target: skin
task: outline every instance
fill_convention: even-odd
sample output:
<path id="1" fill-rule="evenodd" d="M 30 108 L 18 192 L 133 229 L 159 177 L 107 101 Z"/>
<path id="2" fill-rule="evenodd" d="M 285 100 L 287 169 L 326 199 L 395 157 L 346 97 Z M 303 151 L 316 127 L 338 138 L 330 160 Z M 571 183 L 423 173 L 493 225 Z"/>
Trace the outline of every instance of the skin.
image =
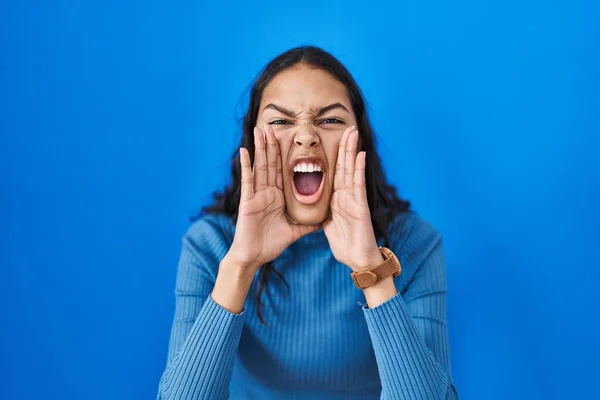
<path id="1" fill-rule="evenodd" d="M 240 148 L 241 180 L 241 194 L 236 230 L 232 246 L 221 263 L 213 291 L 211 295 L 214 301 L 233 313 L 241 312 L 254 274 L 261 265 L 274 259 L 299 238 L 318 229 L 323 229 L 335 259 L 355 271 L 364 271 L 383 261 L 374 234 L 367 199 L 365 181 L 365 152 L 359 152 L 360 136 L 355 127 L 356 121 L 345 87 L 327 72 L 303 65 L 299 65 L 279 73 L 264 89 L 254 135 L 255 146 L 254 165 L 251 165 L 249 153 L 245 148 Z M 300 204 L 293 194 L 291 169 L 293 160 L 299 156 L 320 156 L 325 162 L 325 184 L 323 194 L 317 203 L 310 205 Z M 364 290 L 368 305 L 373 308 L 397 294 L 392 276 Z"/>
<path id="2" fill-rule="evenodd" d="M 336 80 L 325 71 L 301 65 L 285 71 L 274 77 L 264 90 L 257 119 L 257 126 L 264 127 L 265 123 L 272 126 L 281 151 L 283 166 L 283 185 L 286 202 L 286 210 L 289 217 L 300 224 L 311 225 L 323 222 L 328 215 L 333 190 L 334 176 L 339 143 L 346 129 L 357 124 L 345 86 Z M 327 172 L 323 195 L 317 204 L 305 205 L 298 202 L 294 196 L 291 184 L 292 174 L 288 173 L 293 159 L 301 155 L 315 155 L 325 158 Z M 327 106 L 336 104 L 341 105 L 318 116 L 318 111 Z M 268 105 L 291 111 L 295 117 L 287 115 Z"/>

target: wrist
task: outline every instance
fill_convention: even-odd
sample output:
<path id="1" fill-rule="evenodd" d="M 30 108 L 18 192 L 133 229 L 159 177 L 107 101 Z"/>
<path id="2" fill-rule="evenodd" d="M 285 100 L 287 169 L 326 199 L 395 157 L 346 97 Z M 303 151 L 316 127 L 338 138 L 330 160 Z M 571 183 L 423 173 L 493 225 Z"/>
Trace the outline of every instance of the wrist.
<path id="1" fill-rule="evenodd" d="M 355 263 L 351 268 L 355 272 L 360 272 L 368 270 L 379 264 L 384 261 L 384 258 L 377 246 L 370 254 L 361 261 Z"/>
<path id="2" fill-rule="evenodd" d="M 237 279 L 245 279 L 252 278 L 260 266 L 260 263 L 253 262 L 241 261 L 242 258 L 237 256 L 235 252 L 230 250 L 224 257 L 221 261 L 219 265 L 219 271 L 223 270 L 229 275 Z"/>
<path id="3" fill-rule="evenodd" d="M 231 313 L 238 314 L 243 311 L 246 299 L 256 270 L 247 267 L 226 256 L 219 265 L 219 269 L 211 295 L 213 301 Z"/>
<path id="4" fill-rule="evenodd" d="M 393 297 L 397 294 L 397 289 L 394 282 L 393 277 L 389 277 L 384 279 L 367 288 L 363 289 L 363 292 L 369 308 L 374 308 L 388 300 Z"/>
<path id="5" fill-rule="evenodd" d="M 245 268 L 239 264 L 233 263 L 224 259 L 219 265 L 217 280 L 221 277 L 232 286 L 242 287 L 247 286 L 249 287 L 253 279 L 256 269 Z"/>
<path id="6" fill-rule="evenodd" d="M 397 294 L 394 278 L 400 274 L 401 270 L 401 266 L 395 254 L 388 247 L 378 247 L 377 250 L 380 255 L 368 257 L 369 263 L 364 270 L 355 271 L 351 275 L 352 279 L 357 287 L 362 288 L 369 307 L 374 308 L 393 297 Z"/>

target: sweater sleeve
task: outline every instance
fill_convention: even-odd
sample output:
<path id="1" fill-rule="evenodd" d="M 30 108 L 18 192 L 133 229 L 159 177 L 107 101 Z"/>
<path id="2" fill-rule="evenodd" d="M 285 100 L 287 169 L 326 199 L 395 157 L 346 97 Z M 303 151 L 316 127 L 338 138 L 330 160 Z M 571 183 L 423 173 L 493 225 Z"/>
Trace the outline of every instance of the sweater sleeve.
<path id="1" fill-rule="evenodd" d="M 157 400 L 176 399 L 224 399 L 228 397 L 229 382 L 231 378 L 234 360 L 244 323 L 245 313 L 233 314 L 214 302 L 210 296 L 216 277 L 219 261 L 227 250 L 227 245 L 209 223 L 201 221 L 192 226 L 184 238 L 178 268 L 175 293 L 176 299 L 175 314 L 170 338 L 167 366 L 160 379 Z"/>
<path id="2" fill-rule="evenodd" d="M 403 271 L 401 275 L 395 278 L 396 287 L 406 286 L 403 294 L 398 293 L 390 299 L 374 308 L 370 309 L 365 305 L 363 310 L 375 352 L 382 388 L 381 399 L 459 399 L 451 377 L 450 356 L 446 317 L 446 282 L 443 246 L 440 234 L 427 224 L 415 225 L 402 246 L 393 250 L 402 263 Z"/>

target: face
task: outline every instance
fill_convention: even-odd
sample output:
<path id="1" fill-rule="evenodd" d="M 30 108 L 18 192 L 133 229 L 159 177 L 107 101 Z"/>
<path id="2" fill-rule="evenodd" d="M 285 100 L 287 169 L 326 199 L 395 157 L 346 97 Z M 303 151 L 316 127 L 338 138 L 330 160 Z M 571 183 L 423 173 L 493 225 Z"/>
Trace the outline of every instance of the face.
<path id="1" fill-rule="evenodd" d="M 301 64 L 277 74 L 266 87 L 263 92 L 256 125 L 261 128 L 265 122 L 272 126 L 279 144 L 283 169 L 283 182 L 287 216 L 294 222 L 304 224 L 317 224 L 325 220 L 328 215 L 332 193 L 339 142 L 345 129 L 352 125 L 357 126 L 356 121 L 345 86 L 325 71 Z"/>

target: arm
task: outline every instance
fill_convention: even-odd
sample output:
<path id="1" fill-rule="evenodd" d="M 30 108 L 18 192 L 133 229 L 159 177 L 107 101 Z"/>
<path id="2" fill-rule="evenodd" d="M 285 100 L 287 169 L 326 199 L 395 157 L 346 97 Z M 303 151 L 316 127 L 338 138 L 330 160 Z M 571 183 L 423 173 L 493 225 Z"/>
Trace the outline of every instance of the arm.
<path id="1" fill-rule="evenodd" d="M 177 281 L 175 318 L 167 366 L 160 383 L 158 399 L 220 399 L 228 396 L 228 385 L 231 378 L 235 353 L 238 347 L 244 320 L 243 306 L 253 278 L 260 266 L 274 259 L 299 238 L 320 228 L 316 225 L 291 224 L 286 218 L 280 148 L 272 128 L 265 124 L 265 131 L 254 128 L 255 157 L 253 170 L 248 149 L 240 148 L 241 185 L 239 206 L 235 230 L 232 241 L 223 239 L 218 230 L 203 221 L 194 225 L 197 235 L 187 235 L 184 240 Z M 215 271 L 218 265 L 218 277 Z"/>
<path id="2" fill-rule="evenodd" d="M 161 378 L 157 399 L 225 399 L 228 395 L 228 385 L 231 377 L 234 359 L 240 339 L 245 316 L 242 307 L 252 279 L 241 279 L 241 275 L 233 273 L 234 269 L 224 259 L 220 264 L 215 282 L 214 272 L 219 264 L 219 256 L 226 248 L 226 244 L 218 242 L 218 236 L 209 230 L 208 225 L 201 221 L 198 225 L 207 227 L 201 234 L 201 238 L 194 240 L 188 235 L 184 238 L 178 270 L 176 288 L 176 307 L 169 348 L 167 367 Z"/>
<path id="3" fill-rule="evenodd" d="M 389 278 L 370 291 L 364 290 L 370 308 L 363 308 L 377 360 L 382 386 L 381 399 L 459 399 L 451 378 L 450 357 L 446 319 L 446 285 L 445 266 L 442 240 L 438 232 L 424 228 L 407 238 L 400 252 L 396 253 L 403 265 L 403 273 L 397 278 Z M 396 290 L 396 284 L 400 287 L 401 279 L 408 279 L 406 292 L 401 296 Z"/>

